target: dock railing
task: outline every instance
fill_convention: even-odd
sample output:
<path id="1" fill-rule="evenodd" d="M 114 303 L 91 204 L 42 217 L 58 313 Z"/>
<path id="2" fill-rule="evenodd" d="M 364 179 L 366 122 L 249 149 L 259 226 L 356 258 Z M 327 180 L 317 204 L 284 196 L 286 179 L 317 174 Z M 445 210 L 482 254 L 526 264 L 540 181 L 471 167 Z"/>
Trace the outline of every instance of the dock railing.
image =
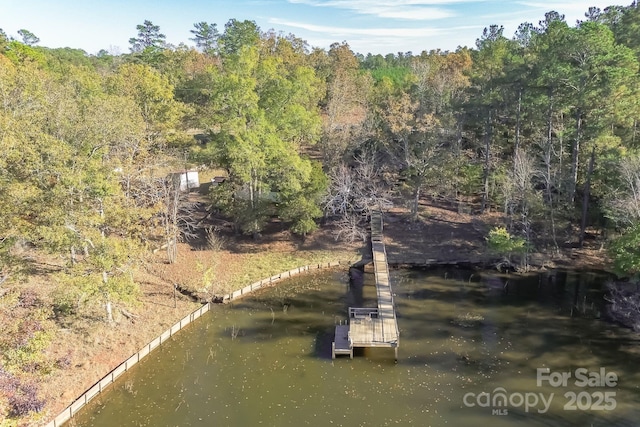
<path id="1" fill-rule="evenodd" d="M 349 307 L 349 318 L 379 318 L 379 312 L 378 308 L 357 308 Z"/>

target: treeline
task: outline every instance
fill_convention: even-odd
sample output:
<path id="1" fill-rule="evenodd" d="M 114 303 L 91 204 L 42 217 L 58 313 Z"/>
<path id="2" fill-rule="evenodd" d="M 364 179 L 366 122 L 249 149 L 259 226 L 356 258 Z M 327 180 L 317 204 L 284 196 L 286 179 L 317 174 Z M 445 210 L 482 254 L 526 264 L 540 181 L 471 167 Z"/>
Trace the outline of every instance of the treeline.
<path id="1" fill-rule="evenodd" d="M 189 232 L 188 218 L 181 214 L 181 201 L 167 175 L 188 163 L 226 169 L 229 181 L 212 192 L 212 204 L 234 221 L 237 231 L 257 235 L 273 215 L 285 220 L 298 235 L 313 232 L 321 215 L 331 216 L 341 224 L 341 234 L 348 239 L 358 235 L 362 212 L 389 201 L 395 190 L 410 202 L 415 220 L 422 195 L 436 196 L 462 210 L 474 213 L 496 208 L 508 214 L 508 231 L 540 249 L 556 248 L 568 241 L 582 243 L 588 226 L 622 230 L 635 225 L 639 217 L 637 188 L 638 90 L 638 9 L 635 3 L 628 7 L 590 8 L 582 21 L 571 27 L 558 12 L 549 12 L 539 24 L 524 23 L 510 39 L 498 25 L 486 28 L 473 49 L 380 55 L 355 55 L 344 41 L 327 50 L 309 47 L 303 40 L 271 31 L 262 32 L 253 21 L 230 20 L 220 32 L 213 23 L 198 22 L 191 31 L 197 48 L 167 46 L 159 27 L 148 21 L 138 26 L 129 54 L 88 56 L 82 50 L 37 48 L 38 38 L 28 30 L 20 30 L 21 42 L 0 32 L 2 151 L 0 169 L 2 281 L 9 280 L 23 265 L 15 247 L 30 245 L 67 256 L 71 280 L 83 282 L 108 303 L 112 294 L 129 295 L 134 287 L 128 273 L 140 245 L 159 236 L 170 244 Z"/>
<path id="2" fill-rule="evenodd" d="M 53 275 L 56 313 L 73 313 L 82 303 L 99 303 L 110 320 L 112 302 L 134 301 L 138 291 L 132 275 L 146 249 L 161 242 L 168 245 L 168 261 L 175 261 L 176 242 L 194 232 L 188 204 L 170 173 L 191 165 L 225 169 L 228 181 L 211 191 L 211 205 L 232 220 L 237 232 L 257 236 L 274 215 L 288 224 L 293 232 L 303 236 L 314 231 L 323 216 L 333 220 L 340 238 L 363 237 L 363 213 L 396 200 L 405 201 L 418 221 L 420 198 L 430 196 L 472 215 L 495 209 L 506 213 L 508 236 L 525 241 L 527 250 L 554 251 L 568 243 L 582 245 L 589 228 L 622 234 L 611 247 L 621 273 L 636 274 L 640 266 L 640 167 L 638 124 L 640 113 L 640 12 L 635 2 L 628 7 L 589 8 L 583 21 L 571 25 L 557 12 L 550 12 L 537 24 L 523 23 L 512 37 L 499 26 L 486 27 L 473 48 L 387 55 L 356 55 L 344 41 L 327 49 L 312 48 L 296 36 L 261 30 L 254 22 L 230 20 L 223 29 L 202 21 L 191 30 L 196 48 L 167 45 L 160 28 L 148 20 L 139 26 L 127 55 L 102 51 L 93 57 L 80 50 L 42 48 L 36 35 L 21 29 L 21 42 L 0 31 L 0 273 L 1 322 L 17 332 L 0 337 L 3 367 L 8 373 L 39 365 L 38 350 L 47 344 L 47 313 L 32 309 L 32 317 L 15 318 L 10 310 L 30 307 L 29 297 L 12 291 L 10 285 L 30 274 L 29 251 L 36 249 L 61 256 L 64 267 Z"/>

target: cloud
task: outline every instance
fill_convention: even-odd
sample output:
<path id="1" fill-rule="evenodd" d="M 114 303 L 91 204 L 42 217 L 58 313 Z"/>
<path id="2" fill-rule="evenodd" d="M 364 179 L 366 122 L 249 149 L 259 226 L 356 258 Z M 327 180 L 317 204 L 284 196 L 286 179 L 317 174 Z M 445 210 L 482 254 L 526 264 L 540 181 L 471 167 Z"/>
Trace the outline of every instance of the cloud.
<path id="1" fill-rule="evenodd" d="M 386 6 L 390 7 L 401 6 L 427 6 L 442 5 L 477 2 L 486 0 L 376 0 L 293 0 L 288 0 L 290 3 L 305 4 L 313 6 L 330 7 L 336 7 L 348 9 L 365 9 L 369 8 L 373 5 L 378 6 Z"/>
<path id="2" fill-rule="evenodd" d="M 410 20 L 436 20 L 457 16 L 450 10 L 433 6 L 451 4 L 456 3 L 469 2 L 469 0 L 381 0 L 377 1 L 365 0 L 287 0 L 293 4 L 302 4 L 315 7 L 324 7 L 349 10 L 359 14 L 368 15 L 372 15 L 380 18 Z M 482 1 L 480 0 L 470 0 L 473 1 Z"/>
<path id="3" fill-rule="evenodd" d="M 300 22 L 289 21 L 276 18 L 273 18 L 268 21 L 273 24 L 286 26 L 301 29 L 312 32 L 342 37 L 355 36 L 398 37 L 396 38 L 415 37 L 426 37 L 441 34 L 446 30 L 435 28 L 353 28 L 318 25 Z"/>
<path id="4" fill-rule="evenodd" d="M 564 14 L 566 18 L 566 22 L 570 25 L 574 25 L 576 20 L 581 20 L 585 18 L 585 14 L 591 6 L 598 7 L 602 10 L 611 5 L 611 0 L 592 0 L 586 4 L 583 0 L 574 0 L 565 2 L 555 1 L 544 2 L 536 1 L 519 1 L 515 3 L 538 12 L 541 16 L 540 19 L 544 19 L 544 13 L 551 11 L 556 11 L 561 14 Z"/>
<path id="5" fill-rule="evenodd" d="M 317 25 L 304 22 L 295 22 L 272 17 L 269 22 L 274 25 L 294 28 L 297 34 L 301 36 L 309 42 L 311 46 L 322 47 L 329 47 L 333 42 L 347 41 L 349 45 L 354 51 L 362 53 L 374 53 L 386 54 L 390 52 L 408 51 L 419 52 L 432 49 L 454 50 L 465 43 L 459 43 L 456 37 L 465 33 L 465 37 L 475 41 L 475 35 L 480 34 L 482 27 L 475 26 L 460 26 L 441 28 L 383 28 L 379 27 L 373 28 L 353 28 L 334 26 Z"/>
<path id="6" fill-rule="evenodd" d="M 593 1 L 586 3 L 582 0 L 577 1 L 568 1 L 564 2 L 556 1 L 541 2 L 531 1 L 519 1 L 518 4 L 531 8 L 542 9 L 546 11 L 554 10 L 560 13 L 567 12 L 573 12 L 582 13 L 587 12 L 589 7 L 592 6 L 599 7 L 603 9 L 609 5 L 610 1 Z"/>

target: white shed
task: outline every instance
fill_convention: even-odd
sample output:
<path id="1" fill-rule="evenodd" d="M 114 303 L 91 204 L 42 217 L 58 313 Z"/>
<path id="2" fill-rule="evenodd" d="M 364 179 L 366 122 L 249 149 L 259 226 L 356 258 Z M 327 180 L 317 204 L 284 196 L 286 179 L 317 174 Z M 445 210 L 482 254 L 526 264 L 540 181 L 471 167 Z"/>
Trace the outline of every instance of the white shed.
<path id="1" fill-rule="evenodd" d="M 188 170 L 190 171 L 177 172 L 172 175 L 179 176 L 180 181 L 180 191 L 187 191 L 194 188 L 199 188 L 200 185 L 198 171 L 194 170 Z"/>

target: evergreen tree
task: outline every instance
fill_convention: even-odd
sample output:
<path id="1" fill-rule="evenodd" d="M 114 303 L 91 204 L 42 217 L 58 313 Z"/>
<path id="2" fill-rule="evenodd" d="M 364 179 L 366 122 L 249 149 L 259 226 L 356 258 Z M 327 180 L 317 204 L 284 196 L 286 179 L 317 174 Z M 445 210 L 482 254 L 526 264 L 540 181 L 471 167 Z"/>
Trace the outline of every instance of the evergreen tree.
<path id="1" fill-rule="evenodd" d="M 224 56 L 237 55 L 241 52 L 244 47 L 252 47 L 257 46 L 257 44 L 260 39 L 260 29 L 254 21 L 239 21 L 235 19 L 231 19 L 226 23 L 224 32 L 218 39 L 218 46 L 220 51 Z"/>
<path id="2" fill-rule="evenodd" d="M 156 51 L 164 48 L 166 36 L 160 32 L 160 28 L 158 25 L 154 25 L 151 21 L 145 19 L 144 23 L 136 26 L 138 33 L 137 37 L 130 38 L 129 42 L 131 46 L 130 49 L 132 53 L 141 53 L 146 50 L 149 49 Z"/>
<path id="3" fill-rule="evenodd" d="M 22 38 L 22 42 L 27 45 L 30 46 L 40 43 L 40 39 L 31 32 L 28 30 L 24 29 L 20 29 L 19 31 L 18 29 L 18 33 Z"/>
<path id="4" fill-rule="evenodd" d="M 210 24 L 205 21 L 194 24 L 194 29 L 189 31 L 195 36 L 191 39 L 196 45 L 196 47 L 206 54 L 212 56 L 217 54 L 219 34 L 216 23 Z"/>

